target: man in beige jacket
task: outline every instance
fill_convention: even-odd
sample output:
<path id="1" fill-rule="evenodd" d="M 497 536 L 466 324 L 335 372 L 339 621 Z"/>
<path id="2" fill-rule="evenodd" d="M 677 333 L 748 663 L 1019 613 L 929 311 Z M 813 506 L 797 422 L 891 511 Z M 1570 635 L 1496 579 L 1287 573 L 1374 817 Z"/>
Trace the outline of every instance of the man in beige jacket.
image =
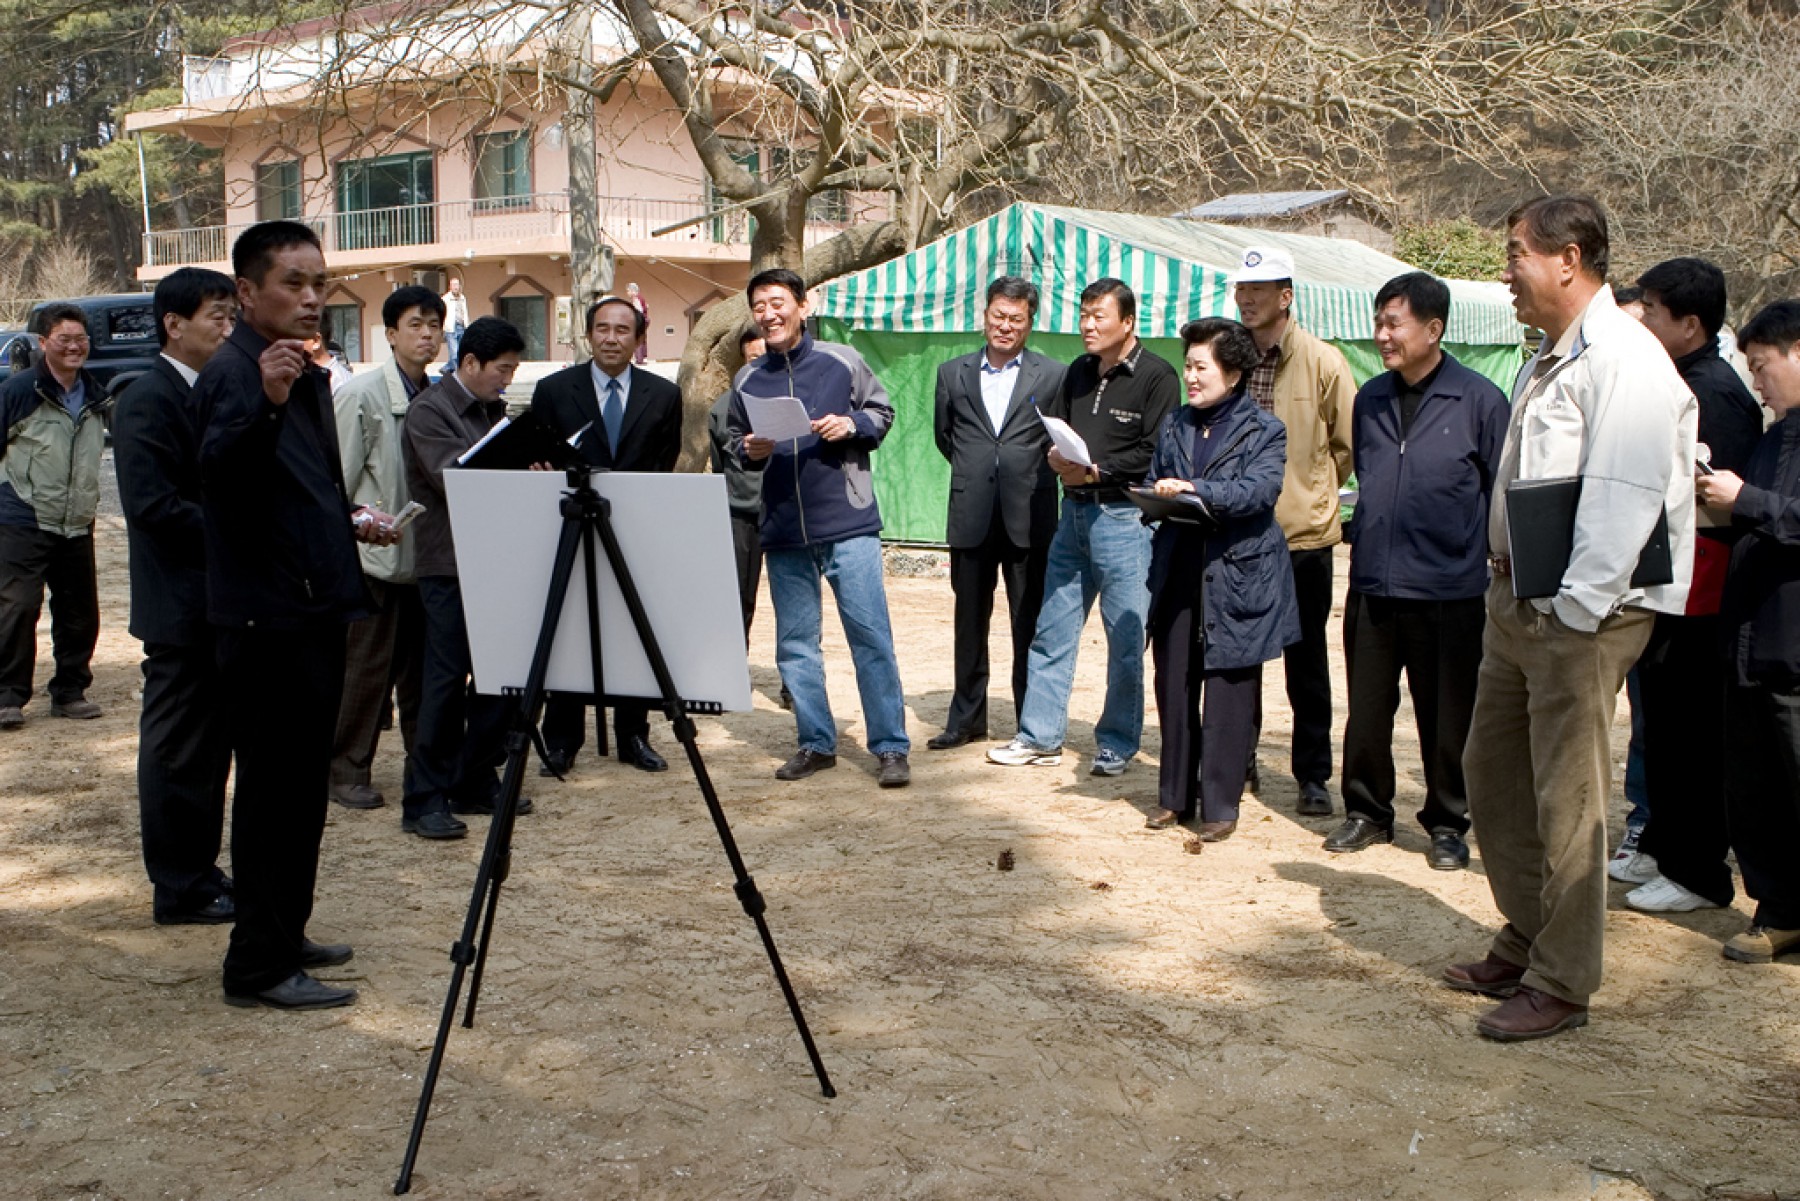
<path id="1" fill-rule="evenodd" d="M 1264 361 L 1250 373 L 1249 391 L 1260 406 L 1280 418 L 1287 429 L 1287 466 L 1276 514 L 1289 546 L 1303 637 L 1284 651 L 1286 683 L 1293 720 L 1291 766 L 1298 788 L 1297 813 L 1307 816 L 1329 816 L 1333 811 L 1326 783 L 1332 774 L 1330 670 L 1326 632 L 1332 599 L 1333 549 L 1341 540 L 1338 491 L 1352 474 L 1351 417 L 1356 384 L 1340 351 L 1308 332 L 1294 318 L 1294 267 L 1291 255 L 1278 247 L 1248 247 L 1232 280 L 1242 322 L 1251 330 Z M 1255 780 L 1255 762 L 1248 766 Z"/>
<path id="2" fill-rule="evenodd" d="M 373 612 L 348 627 L 346 678 L 336 730 L 330 778 L 330 799 L 347 808 L 368 809 L 384 805 L 384 796 L 373 786 L 371 768 L 379 737 L 382 713 L 391 688 L 398 684 L 401 732 L 409 757 L 413 746 L 424 650 L 424 617 L 415 580 L 413 540 L 404 538 L 392 546 L 362 545 L 358 547 Z M 334 393 L 333 402 L 344 482 L 354 505 L 368 505 L 396 516 L 410 500 L 401 459 L 401 424 L 413 397 L 427 385 L 426 369 L 439 352 L 445 308 L 440 298 L 428 288 L 410 285 L 393 291 L 383 304 L 383 322 L 392 357 L 375 371 L 362 373 Z"/>

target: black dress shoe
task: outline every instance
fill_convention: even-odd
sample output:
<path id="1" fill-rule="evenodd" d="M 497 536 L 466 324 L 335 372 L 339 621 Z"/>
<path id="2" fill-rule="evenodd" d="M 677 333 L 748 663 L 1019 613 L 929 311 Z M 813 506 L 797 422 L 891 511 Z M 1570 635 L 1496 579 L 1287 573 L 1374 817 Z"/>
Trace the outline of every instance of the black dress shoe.
<path id="1" fill-rule="evenodd" d="M 411 833 L 430 840 L 451 840 L 466 837 L 468 826 L 444 810 L 432 810 L 416 817 L 403 817 L 401 826 L 403 833 Z"/>
<path id="2" fill-rule="evenodd" d="M 650 772 L 663 772 L 669 768 L 665 759 L 651 747 L 646 737 L 638 735 L 621 741 L 619 752 L 620 762 L 634 766 L 643 771 Z"/>
<path id="3" fill-rule="evenodd" d="M 1468 866 L 1470 859 L 1469 848 L 1460 834 L 1452 829 L 1440 828 L 1430 832 L 1431 846 L 1427 853 L 1428 863 L 1434 869 L 1444 871 L 1462 870 Z"/>
<path id="4" fill-rule="evenodd" d="M 910 768 L 907 755 L 902 752 L 890 751 L 881 753 L 877 756 L 879 761 L 878 783 L 881 788 L 891 788 L 904 787 L 910 783 Z"/>
<path id="5" fill-rule="evenodd" d="M 572 768 L 573 755 L 566 752 L 551 750 L 541 762 L 538 771 L 539 777 L 566 777 Z"/>
<path id="6" fill-rule="evenodd" d="M 946 730 L 927 741 L 927 748 L 933 750 L 942 750 L 958 748 L 978 739 L 985 739 L 987 735 L 985 730 L 966 730 L 958 731 Z"/>
<path id="7" fill-rule="evenodd" d="M 335 787 L 330 790 L 330 799 L 342 807 L 360 810 L 379 808 L 385 804 L 385 799 L 379 791 L 366 784 L 353 784 L 346 786 Z"/>
<path id="8" fill-rule="evenodd" d="M 837 760 L 835 754 L 828 754 L 802 748 L 775 772 L 775 779 L 786 781 L 795 781 L 807 778 L 819 771 L 835 767 Z"/>
<path id="9" fill-rule="evenodd" d="M 1336 830 L 1326 837 L 1323 844 L 1325 850 L 1336 853 L 1358 852 L 1376 844 L 1393 843 L 1393 829 L 1381 825 L 1365 815 L 1358 813 L 1352 815 Z"/>
<path id="10" fill-rule="evenodd" d="M 322 1009 L 349 1005 L 357 998 L 357 990 L 332 986 L 319 981 L 303 972 L 296 973 L 272 988 L 251 994 L 224 993 L 225 1004 L 240 1007 L 266 1007 L 289 1010 Z"/>
<path id="11" fill-rule="evenodd" d="M 1300 784 L 1300 793 L 1296 808 L 1297 815 L 1306 816 L 1329 816 L 1334 812 L 1329 792 L 1322 782 L 1305 781 Z"/>
<path id="12" fill-rule="evenodd" d="M 1210 843 L 1222 842 L 1230 838 L 1237 828 L 1237 821 L 1234 819 L 1226 821 L 1204 822 L 1198 827 L 1198 834 L 1202 841 Z"/>
<path id="13" fill-rule="evenodd" d="M 1175 811 L 1164 808 L 1147 818 L 1145 824 L 1146 828 L 1154 830 L 1163 830 L 1175 827 L 1182 819 L 1182 815 Z"/>
<path id="14" fill-rule="evenodd" d="M 450 804 L 450 812 L 456 815 L 491 816 L 495 813 L 498 803 L 498 788 L 494 794 L 478 800 L 452 800 Z M 534 808 L 532 798 L 520 796 L 515 809 L 516 815 L 525 815 L 531 813 Z"/>
<path id="15" fill-rule="evenodd" d="M 186 924 L 207 925 L 226 924 L 235 921 L 235 904 L 231 896 L 222 894 L 198 906 L 190 906 L 154 913 L 154 922 L 159 925 L 182 925 Z"/>
<path id="16" fill-rule="evenodd" d="M 348 962 L 353 958 L 354 952 L 350 944 L 319 944 L 303 938 L 300 962 L 303 968 L 312 968 L 338 966 Z"/>

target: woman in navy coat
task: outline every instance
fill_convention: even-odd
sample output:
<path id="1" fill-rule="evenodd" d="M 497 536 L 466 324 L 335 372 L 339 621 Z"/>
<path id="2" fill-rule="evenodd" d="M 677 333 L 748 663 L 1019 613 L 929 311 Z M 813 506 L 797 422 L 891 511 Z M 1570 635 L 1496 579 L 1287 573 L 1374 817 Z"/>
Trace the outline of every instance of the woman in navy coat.
<path id="1" fill-rule="evenodd" d="M 1184 326 L 1186 404 L 1162 425 L 1146 482 L 1157 495 L 1180 506 L 1175 517 L 1162 521 L 1153 539 L 1149 627 L 1155 668 L 1155 693 L 1162 738 L 1160 809 L 1146 824 L 1162 830 L 1200 815 L 1199 838 L 1204 842 L 1222 841 L 1234 832 L 1252 746 L 1263 665 L 1301 636 L 1291 563 L 1274 510 L 1284 477 L 1287 432 L 1278 418 L 1261 410 L 1247 392 L 1248 375 L 1261 358 L 1248 328 L 1225 318 L 1205 318 Z"/>

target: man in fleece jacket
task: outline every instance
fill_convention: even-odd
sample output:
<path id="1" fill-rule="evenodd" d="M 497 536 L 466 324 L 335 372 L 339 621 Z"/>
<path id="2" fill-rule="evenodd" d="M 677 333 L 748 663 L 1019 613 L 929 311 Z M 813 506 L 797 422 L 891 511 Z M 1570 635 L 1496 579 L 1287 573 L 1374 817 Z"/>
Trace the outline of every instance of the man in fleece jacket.
<path id="1" fill-rule="evenodd" d="M 766 354 L 740 370 L 733 382 L 727 430 L 745 467 L 763 473 L 761 537 L 777 628 L 777 667 L 794 703 L 799 749 L 774 775 L 784 781 L 800 780 L 836 764 L 837 728 L 830 708 L 821 648 L 821 577 L 831 585 L 853 661 L 864 717 L 866 746 L 879 760 L 878 779 L 881 787 L 902 787 L 910 780 L 905 712 L 884 591 L 879 517 L 869 459 L 890 428 L 894 413 L 884 390 L 862 358 L 848 346 L 815 340 L 805 329 L 809 309 L 804 281 L 795 272 L 778 268 L 757 273 L 746 288 L 752 316 L 765 338 Z M 778 442 L 753 433 L 745 398 L 799 398 L 811 420 L 811 434 Z"/>

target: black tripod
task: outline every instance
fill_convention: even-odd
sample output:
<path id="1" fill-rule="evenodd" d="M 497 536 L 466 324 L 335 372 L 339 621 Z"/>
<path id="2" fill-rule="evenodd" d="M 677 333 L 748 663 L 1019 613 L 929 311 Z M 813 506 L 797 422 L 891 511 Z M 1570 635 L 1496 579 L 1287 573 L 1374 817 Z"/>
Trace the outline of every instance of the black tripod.
<path id="1" fill-rule="evenodd" d="M 561 502 L 562 526 L 543 617 L 524 688 L 506 742 L 507 755 L 502 786 L 459 941 L 451 947 L 452 975 L 395 1192 L 407 1193 L 466 971 L 474 966 L 463 1026 L 472 1027 L 501 886 L 509 873 L 513 826 L 559 620 L 580 550 L 587 593 L 587 628 L 597 700 L 603 687 L 595 537 L 605 553 L 651 667 L 676 737 L 682 743 L 735 877 L 734 892 L 755 925 L 825 1097 L 836 1096 L 764 918 L 765 902 L 744 864 L 698 748 L 690 711 L 719 712 L 716 705 L 681 700 L 611 525 L 609 502 L 593 489 L 586 465 L 568 469 L 569 490 Z"/>

